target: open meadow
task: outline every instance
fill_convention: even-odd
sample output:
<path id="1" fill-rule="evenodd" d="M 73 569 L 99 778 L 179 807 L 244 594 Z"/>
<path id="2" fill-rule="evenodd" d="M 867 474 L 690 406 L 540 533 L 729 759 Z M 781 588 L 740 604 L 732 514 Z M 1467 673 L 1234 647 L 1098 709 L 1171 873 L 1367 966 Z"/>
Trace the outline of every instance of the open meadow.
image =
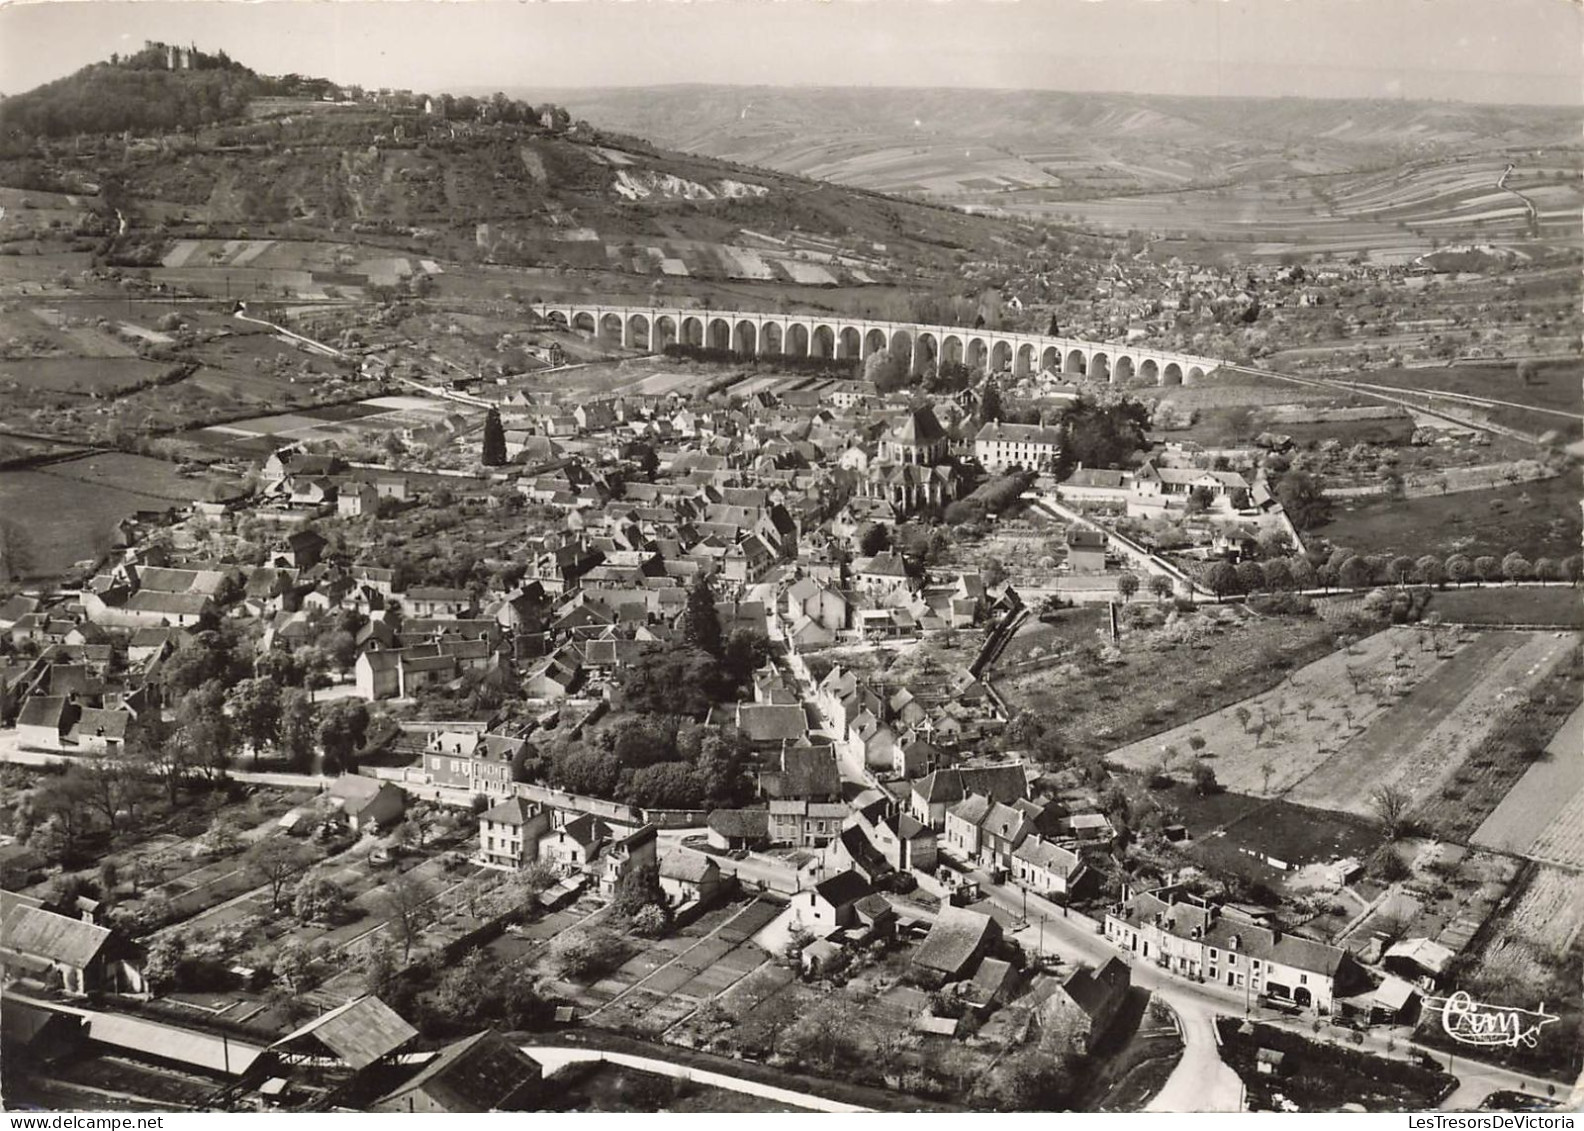
<path id="1" fill-rule="evenodd" d="M 1114 651 L 1094 642 L 1069 643 L 1039 669 L 995 678 L 995 686 L 1014 710 L 1029 710 L 1047 722 L 1057 743 L 1074 755 L 1103 754 L 1122 743 L 1134 742 L 1139 765 L 1158 755 L 1162 745 L 1185 741 L 1193 720 L 1279 685 L 1292 670 L 1333 650 L 1336 629 L 1320 617 L 1255 616 L 1240 606 L 1205 606 L 1190 613 L 1170 613 L 1161 627 L 1126 631 Z"/>
<path id="2" fill-rule="evenodd" d="M 1398 500 L 1382 499 L 1336 503 L 1331 520 L 1314 531 L 1332 543 L 1360 554 L 1432 554 L 1443 557 L 1456 553 L 1501 557 L 1514 550 L 1531 560 L 1539 556 L 1565 557 L 1579 551 L 1581 536 L 1578 475 L 1564 475 L 1545 480 L 1465 493 Z"/>
<path id="3" fill-rule="evenodd" d="M 76 561 L 90 558 L 109 547 L 115 524 L 141 510 L 163 511 L 203 497 L 209 481 L 201 477 L 188 478 L 177 476 L 175 465 L 152 458 L 117 452 L 101 453 L 35 470 L 0 471 L 0 515 L 25 524 L 27 576 L 55 576 L 69 569 Z"/>
<path id="4" fill-rule="evenodd" d="M 1474 626 L 1535 625 L 1553 625 L 1566 628 L 1584 628 L 1584 598 L 1575 586 L 1464 586 L 1433 591 L 1426 612 L 1438 614 L 1444 623 Z"/>

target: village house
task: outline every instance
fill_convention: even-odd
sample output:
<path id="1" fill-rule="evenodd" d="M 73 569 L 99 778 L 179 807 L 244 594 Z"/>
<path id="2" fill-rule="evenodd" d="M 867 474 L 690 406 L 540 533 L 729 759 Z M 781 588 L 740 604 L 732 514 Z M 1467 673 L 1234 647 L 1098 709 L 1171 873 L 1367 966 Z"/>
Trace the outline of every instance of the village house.
<path id="1" fill-rule="evenodd" d="M 1038 835 L 1028 837 L 1012 851 L 1011 869 L 1013 878 L 1019 885 L 1047 898 L 1062 898 L 1070 894 L 1074 885 L 1084 872 L 1083 862 L 1077 854 Z"/>
<path id="2" fill-rule="evenodd" d="M 540 840 L 540 862 L 552 868 L 557 874 L 566 877 L 582 874 L 590 870 L 603 847 L 611 838 L 611 830 L 605 822 L 589 814 L 579 814 Z"/>
<path id="3" fill-rule="evenodd" d="M 677 908 L 693 904 L 710 904 L 724 887 L 720 867 L 712 856 L 684 848 L 679 848 L 661 856 L 659 863 L 659 883 L 670 907 Z"/>
<path id="4" fill-rule="evenodd" d="M 874 890 L 868 880 L 854 871 L 845 871 L 822 881 L 806 891 L 795 896 L 790 906 L 789 919 L 791 923 L 820 938 L 825 938 L 840 929 L 853 926 L 857 921 L 856 904 Z"/>
<path id="5" fill-rule="evenodd" d="M 393 783 L 355 774 L 341 774 L 328 790 L 328 797 L 338 819 L 353 831 L 361 833 L 393 824 L 400 820 L 406 808 L 406 793 Z"/>
<path id="6" fill-rule="evenodd" d="M 1070 503 L 1092 502 L 1125 505 L 1132 493 L 1132 473 L 1128 471 L 1084 468 L 1080 467 L 1055 488 L 1059 500 Z"/>
<path id="7" fill-rule="evenodd" d="M 613 895 L 623 878 L 640 874 L 644 868 L 658 868 L 658 827 L 652 824 L 646 824 L 624 836 L 613 840 L 608 844 L 599 859 L 599 891 L 608 898 Z"/>
<path id="8" fill-rule="evenodd" d="M 746 809 L 719 809 L 711 811 L 707 818 L 707 842 L 713 848 L 723 851 L 746 851 L 768 846 L 771 841 L 770 813 L 764 808 Z"/>
<path id="9" fill-rule="evenodd" d="M 539 841 L 551 830 L 552 816 L 548 809 L 520 797 L 512 797 L 498 803 L 479 815 L 479 863 L 489 867 L 517 871 L 538 860 Z"/>
<path id="10" fill-rule="evenodd" d="M 962 981 L 971 977 L 979 964 L 1002 939 L 1000 923 L 989 915 L 944 903 L 927 937 L 913 953 L 911 963 L 912 969 L 923 984 L 937 988 L 942 984 Z"/>
<path id="11" fill-rule="evenodd" d="M 6 913 L 0 925 L 0 961 L 8 975 L 42 983 L 46 987 L 57 986 L 68 995 L 81 996 L 103 992 L 141 992 L 144 988 L 142 973 L 111 929 L 49 910 L 30 897 L 7 894 Z"/>
<path id="12" fill-rule="evenodd" d="M 769 803 L 769 834 L 772 842 L 807 848 L 822 848 L 839 834 L 850 810 L 844 802 L 818 802 L 799 799 L 772 799 Z"/>
<path id="13" fill-rule="evenodd" d="M 512 762 L 527 745 L 526 739 L 498 734 L 487 734 L 470 731 L 439 731 L 432 733 L 425 746 L 422 763 L 429 784 L 493 798 L 509 796 L 513 791 Z"/>
<path id="14" fill-rule="evenodd" d="M 912 783 L 909 802 L 911 815 L 921 823 L 937 831 L 944 830 L 947 810 L 973 792 L 1006 804 L 1029 798 L 1028 778 L 1024 763 L 1017 761 L 984 766 L 962 766 L 936 770 Z"/>
<path id="15" fill-rule="evenodd" d="M 1037 1016 L 1041 1027 L 1046 1033 L 1084 1053 L 1091 1053 L 1109 1030 L 1125 1003 L 1130 987 L 1131 973 L 1127 964 L 1119 957 L 1113 957 L 1097 970 L 1083 965 L 1066 977 L 1051 995 L 1040 1004 Z"/>
<path id="16" fill-rule="evenodd" d="M 1137 894 L 1120 909 L 1107 913 L 1105 931 L 1108 940 L 1128 952 L 1177 974 L 1245 990 L 1253 998 L 1277 1000 L 1324 1014 L 1332 1012 L 1339 994 L 1345 996 L 1357 970 L 1345 950 L 1257 922 L 1234 909 L 1210 904 L 1169 888 Z"/>

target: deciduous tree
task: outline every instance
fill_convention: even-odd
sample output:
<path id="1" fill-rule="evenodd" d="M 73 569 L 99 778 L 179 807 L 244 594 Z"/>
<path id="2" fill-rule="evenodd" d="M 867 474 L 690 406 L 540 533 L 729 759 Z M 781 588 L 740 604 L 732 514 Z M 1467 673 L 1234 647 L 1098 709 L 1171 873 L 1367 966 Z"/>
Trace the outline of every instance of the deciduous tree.
<path id="1" fill-rule="evenodd" d="M 354 764 L 354 756 L 363 744 L 369 722 L 366 706 L 360 701 L 348 699 L 332 702 L 322 713 L 319 726 L 319 740 L 322 750 L 325 773 L 351 772 Z"/>
<path id="2" fill-rule="evenodd" d="M 1371 806 L 1382 825 L 1388 842 L 1397 840 L 1403 831 L 1404 822 L 1412 801 L 1411 795 L 1400 787 L 1392 785 L 1383 785 L 1376 788 L 1370 795 Z"/>
<path id="3" fill-rule="evenodd" d="M 1205 574 L 1205 584 L 1217 598 L 1218 602 L 1239 591 L 1239 580 L 1235 567 L 1224 559 L 1211 565 Z"/>
<path id="4" fill-rule="evenodd" d="M 410 960 L 412 949 L 421 938 L 422 931 L 432 920 L 431 904 L 433 895 L 425 883 L 409 873 L 402 873 L 391 877 L 380 889 L 375 899 L 375 909 L 386 921 L 394 936 L 402 944 L 404 961 Z"/>
<path id="5" fill-rule="evenodd" d="M 1298 530 L 1308 530 L 1324 525 L 1331 517 L 1331 502 L 1324 494 L 1321 482 L 1304 471 L 1288 471 L 1281 479 L 1277 486 L 1276 495 L 1289 519 Z"/>
<path id="6" fill-rule="evenodd" d="M 262 749 L 277 743 L 280 737 L 282 706 L 281 688 L 274 681 L 266 678 L 245 679 L 232 687 L 227 697 L 227 705 L 241 736 L 253 749 L 253 760 L 256 768 Z"/>
<path id="7" fill-rule="evenodd" d="M 306 846 L 281 834 L 261 839 L 249 849 L 244 858 L 245 867 L 269 890 L 271 910 L 279 910 L 289 887 L 304 873 L 313 861 L 313 852 Z"/>

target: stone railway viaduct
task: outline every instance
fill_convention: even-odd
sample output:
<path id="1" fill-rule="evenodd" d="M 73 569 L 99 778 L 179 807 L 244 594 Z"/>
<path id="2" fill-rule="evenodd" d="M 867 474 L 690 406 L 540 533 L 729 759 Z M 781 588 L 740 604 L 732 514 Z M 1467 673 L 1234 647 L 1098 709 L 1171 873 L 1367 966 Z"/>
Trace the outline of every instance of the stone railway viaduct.
<path id="1" fill-rule="evenodd" d="M 955 361 L 993 374 L 1009 370 L 1019 377 L 1048 369 L 1072 378 L 1112 382 L 1138 381 L 1165 386 L 1195 383 L 1222 363 L 1217 360 L 1162 351 L 1148 346 L 1099 343 L 1056 337 L 955 327 L 856 319 L 837 316 L 671 308 L 539 303 L 532 308 L 547 321 L 619 342 L 623 347 L 657 352 L 674 343 L 739 352 L 744 355 L 866 359 L 883 348 L 906 360 L 912 375 L 929 365 Z"/>

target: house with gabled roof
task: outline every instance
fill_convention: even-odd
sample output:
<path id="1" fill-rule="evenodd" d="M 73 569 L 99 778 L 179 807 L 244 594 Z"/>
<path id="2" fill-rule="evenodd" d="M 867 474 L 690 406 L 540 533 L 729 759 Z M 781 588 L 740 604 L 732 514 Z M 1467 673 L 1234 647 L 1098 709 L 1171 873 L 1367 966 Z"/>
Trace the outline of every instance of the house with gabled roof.
<path id="1" fill-rule="evenodd" d="M 748 850 L 768 846 L 771 841 L 770 814 L 768 808 L 750 808 L 746 809 L 718 809 L 711 811 L 707 819 L 707 840 L 711 847 L 721 850 Z"/>
<path id="2" fill-rule="evenodd" d="M 658 868 L 658 826 L 646 823 L 626 835 L 612 839 L 599 856 L 599 890 L 607 898 L 613 895 L 623 879 L 637 874 L 646 868 Z"/>
<path id="3" fill-rule="evenodd" d="M 697 903 L 706 904 L 712 902 L 722 889 L 724 883 L 720 868 L 712 856 L 680 846 L 661 855 L 659 861 L 659 883 L 670 905 L 676 907 Z"/>
<path id="4" fill-rule="evenodd" d="M 338 818 L 354 831 L 360 832 L 393 824 L 400 820 L 405 811 L 406 794 L 394 783 L 354 774 L 341 774 L 330 786 L 327 795 Z"/>
<path id="5" fill-rule="evenodd" d="M 508 797 L 479 815 L 479 863 L 492 868 L 518 870 L 538 860 L 540 840 L 552 830 L 552 811 L 523 797 Z"/>
<path id="6" fill-rule="evenodd" d="M 856 904 L 873 891 L 872 884 L 856 871 L 848 870 L 830 877 L 794 897 L 791 904 L 790 920 L 816 937 L 824 938 L 843 928 L 852 926 L 857 922 Z"/>
<path id="7" fill-rule="evenodd" d="M 1012 852 L 1010 865 L 1013 878 L 1019 885 L 1046 897 L 1066 897 L 1085 870 L 1082 859 L 1074 852 L 1038 835 L 1027 836 Z"/>
<path id="8" fill-rule="evenodd" d="M 773 842 L 803 847 L 822 848 L 838 835 L 851 810 L 843 802 L 822 802 L 799 799 L 773 799 L 768 803 L 770 836 Z"/>
<path id="9" fill-rule="evenodd" d="M 1027 771 L 1022 761 L 980 766 L 960 766 L 937 770 L 914 782 L 911 789 L 910 808 L 915 819 L 937 830 L 944 830 L 947 810 L 972 793 L 981 794 L 992 800 L 1009 804 L 1029 796 Z"/>
<path id="10" fill-rule="evenodd" d="M 540 841 L 539 860 L 563 876 L 581 874 L 591 870 L 602 849 L 612 836 L 611 828 L 602 820 L 590 814 L 580 814 L 556 828 Z"/>
<path id="11" fill-rule="evenodd" d="M 1331 1013 L 1338 996 L 1346 996 L 1351 985 L 1360 981 L 1358 968 L 1345 950 L 1253 919 L 1234 907 L 1209 903 L 1170 887 L 1137 894 L 1119 909 L 1107 913 L 1105 935 L 1116 946 L 1178 974 L 1199 978 L 1322 1013 Z"/>
<path id="12" fill-rule="evenodd" d="M 921 981 L 936 987 L 947 982 L 961 981 L 972 976 L 978 965 L 1002 939 L 1001 925 L 991 916 L 946 904 L 941 907 L 934 925 L 925 939 L 912 955 L 912 968 Z"/>
<path id="13" fill-rule="evenodd" d="M 1082 965 L 1066 977 L 1050 996 L 1040 1004 L 1037 1016 L 1048 1040 L 1054 1039 L 1084 1053 L 1091 1053 L 1108 1031 L 1125 1004 L 1131 982 L 1131 970 L 1120 957 L 1112 957 L 1097 969 Z"/>
<path id="14" fill-rule="evenodd" d="M 26 900 L 8 900 L 0 927 L 0 962 L 10 974 L 58 986 L 67 994 L 80 996 L 106 990 L 121 992 L 140 992 L 144 989 L 142 975 L 110 928 L 52 911 Z"/>

